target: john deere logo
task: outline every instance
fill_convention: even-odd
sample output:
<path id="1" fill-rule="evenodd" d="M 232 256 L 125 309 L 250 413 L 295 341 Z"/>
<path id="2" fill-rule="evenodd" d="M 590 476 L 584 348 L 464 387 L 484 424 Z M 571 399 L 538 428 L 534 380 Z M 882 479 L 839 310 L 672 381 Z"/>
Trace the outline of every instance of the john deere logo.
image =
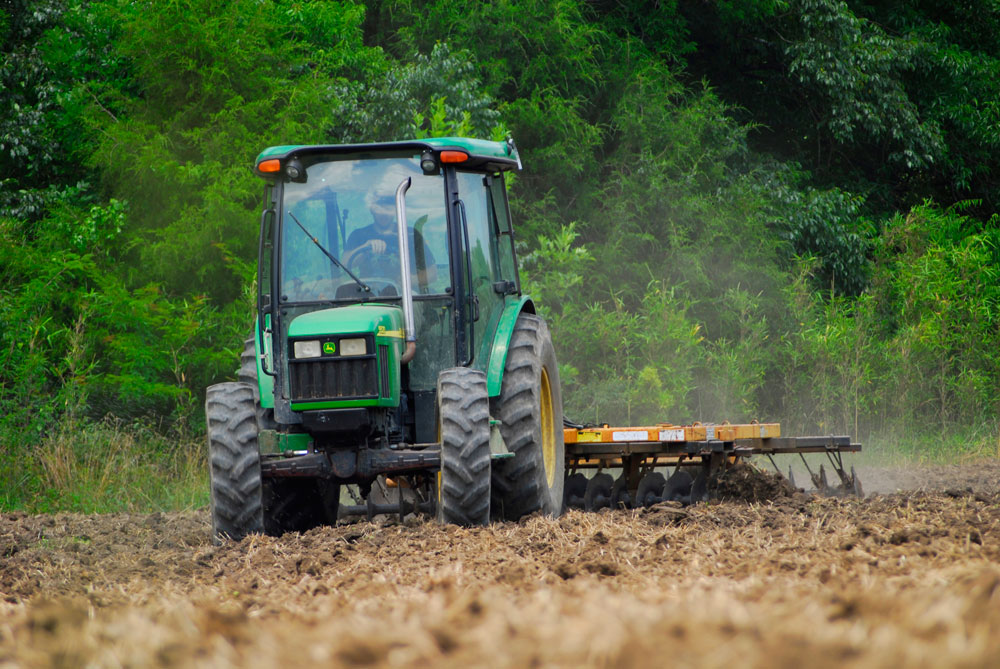
<path id="1" fill-rule="evenodd" d="M 322 348 L 324 355 L 333 355 L 336 351 L 336 347 L 334 342 L 325 342 Z"/>

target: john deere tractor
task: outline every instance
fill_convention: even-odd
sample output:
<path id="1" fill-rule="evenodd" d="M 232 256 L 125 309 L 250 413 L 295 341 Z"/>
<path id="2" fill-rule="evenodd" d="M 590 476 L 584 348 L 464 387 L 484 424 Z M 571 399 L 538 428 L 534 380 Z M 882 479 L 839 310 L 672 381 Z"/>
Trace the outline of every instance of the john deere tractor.
<path id="1" fill-rule="evenodd" d="M 521 288 L 504 174 L 521 168 L 514 142 L 442 138 L 364 145 L 275 146 L 258 155 L 254 170 L 266 183 L 260 222 L 257 317 L 244 349 L 238 381 L 210 386 L 206 397 L 213 536 L 238 539 L 250 533 L 304 530 L 348 515 L 427 512 L 450 524 L 484 525 L 492 518 L 514 519 L 535 511 L 558 515 L 562 507 L 565 458 L 559 376 L 549 330 Z M 342 485 L 356 485 L 357 503 L 340 505 Z"/>

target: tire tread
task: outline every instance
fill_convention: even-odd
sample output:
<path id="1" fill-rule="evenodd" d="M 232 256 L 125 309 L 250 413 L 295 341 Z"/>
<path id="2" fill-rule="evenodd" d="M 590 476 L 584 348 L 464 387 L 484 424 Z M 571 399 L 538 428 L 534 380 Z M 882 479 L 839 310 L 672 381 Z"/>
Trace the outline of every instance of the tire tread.
<path id="1" fill-rule="evenodd" d="M 504 442 L 514 457 L 497 465 L 493 474 L 493 514 L 508 520 L 516 520 L 537 510 L 550 515 L 560 515 L 563 503 L 564 449 L 562 442 L 562 409 L 558 375 L 548 327 L 540 317 L 523 312 L 518 318 L 509 344 L 501 390 L 499 415 Z M 556 421 L 557 455 L 555 485 L 549 490 L 543 460 L 539 409 L 541 369 L 547 366 L 553 394 L 553 409 Z"/>
<path id="2" fill-rule="evenodd" d="M 260 459 L 257 443 L 257 424 L 254 396 L 250 385 L 241 381 L 212 385 L 206 392 L 207 437 L 209 456 L 212 533 L 213 541 L 218 542 L 225 537 L 238 540 L 250 534 L 263 532 L 263 513 Z"/>
<path id="3" fill-rule="evenodd" d="M 480 526 L 488 524 L 490 517 L 491 490 L 490 469 L 491 462 L 489 401 L 485 373 L 470 368 L 453 368 L 442 371 L 438 380 L 438 407 L 441 432 L 441 481 L 438 516 L 441 521 L 466 526 Z"/>

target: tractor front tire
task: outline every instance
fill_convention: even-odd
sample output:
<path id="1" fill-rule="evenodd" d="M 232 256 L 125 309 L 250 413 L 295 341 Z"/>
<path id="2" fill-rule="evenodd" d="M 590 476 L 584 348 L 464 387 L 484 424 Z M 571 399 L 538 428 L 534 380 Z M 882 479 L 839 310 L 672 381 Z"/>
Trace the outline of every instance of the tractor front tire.
<path id="1" fill-rule="evenodd" d="M 465 526 L 485 526 L 490 521 L 491 467 L 489 401 L 485 372 L 467 368 L 451 368 L 440 372 L 437 384 L 438 420 L 441 445 L 441 464 L 439 473 L 437 515 L 438 521 Z"/>
<path id="2" fill-rule="evenodd" d="M 206 393 L 206 413 L 210 487 L 210 501 L 213 542 L 218 543 L 225 537 L 239 541 L 248 534 L 264 532 L 260 456 L 257 442 L 258 428 L 253 389 L 248 383 L 230 382 L 210 386 Z"/>
<path id="3" fill-rule="evenodd" d="M 290 478 L 264 479 L 262 492 L 264 529 L 268 535 L 276 536 L 293 531 L 304 532 L 323 524 L 336 525 L 339 503 L 340 486 L 325 480 Z M 244 342 L 237 379 L 249 385 L 253 392 L 258 430 L 274 430 L 278 428 L 273 408 L 263 408 L 260 403 L 255 336 L 253 332 Z"/>
<path id="4" fill-rule="evenodd" d="M 549 330 L 542 318 L 523 312 L 518 318 L 509 344 L 499 400 L 499 413 L 501 432 L 507 448 L 515 457 L 499 462 L 493 473 L 493 511 L 496 516 L 509 520 L 515 520 L 536 511 L 556 517 L 562 512 L 565 462 L 562 417 L 562 404 L 557 364 Z"/>

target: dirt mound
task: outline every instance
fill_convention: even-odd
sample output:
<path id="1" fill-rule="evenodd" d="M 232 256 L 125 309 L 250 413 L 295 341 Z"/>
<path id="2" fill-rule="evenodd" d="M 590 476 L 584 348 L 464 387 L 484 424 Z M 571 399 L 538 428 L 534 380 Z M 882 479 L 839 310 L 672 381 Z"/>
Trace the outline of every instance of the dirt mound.
<path id="1" fill-rule="evenodd" d="M 537 517 L 475 529 L 443 527 L 430 522 L 362 523 L 211 546 L 207 513 L 25 516 L 0 514 L 0 667 L 11 666 L 397 666 L 488 667 L 569 666 L 640 667 L 669 663 L 681 666 L 839 667 L 904 666 L 1000 666 L 1000 480 L 978 481 L 978 469 L 968 485 L 855 499 L 780 494 L 765 502 L 757 484 L 742 485 L 757 502 L 714 501 L 682 508 L 669 502 L 638 511 L 569 512 L 559 519 Z"/>
<path id="2" fill-rule="evenodd" d="M 761 470 L 747 463 L 741 462 L 732 467 L 713 475 L 708 485 L 713 497 L 723 500 L 758 503 L 793 497 L 798 491 L 785 477 L 774 472 Z"/>

